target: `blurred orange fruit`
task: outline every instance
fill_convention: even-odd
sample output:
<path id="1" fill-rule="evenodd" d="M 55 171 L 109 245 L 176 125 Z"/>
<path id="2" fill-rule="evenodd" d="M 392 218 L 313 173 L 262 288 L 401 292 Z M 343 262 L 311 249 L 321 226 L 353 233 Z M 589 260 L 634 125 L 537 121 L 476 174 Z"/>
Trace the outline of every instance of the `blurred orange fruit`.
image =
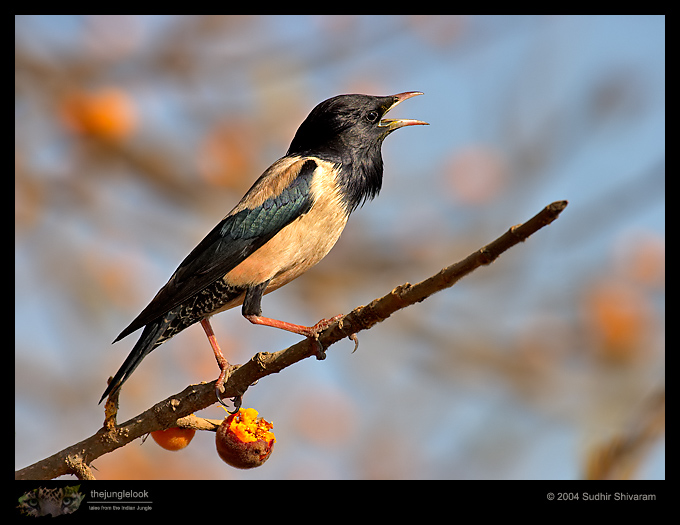
<path id="1" fill-rule="evenodd" d="M 643 352 L 645 338 L 651 326 L 651 306 L 647 297 L 639 288 L 623 282 L 612 281 L 598 283 L 590 287 L 585 299 L 585 311 L 591 332 L 598 342 L 597 348 L 600 356 L 610 361 L 627 362 Z"/>
<path id="2" fill-rule="evenodd" d="M 60 106 L 60 115 L 65 126 L 74 133 L 96 137 L 109 140 L 118 140 L 127 136 L 135 129 L 137 122 L 137 113 L 131 97 L 124 91 L 118 88 L 108 87 L 93 91 L 74 90 L 67 94 L 62 100 Z"/>

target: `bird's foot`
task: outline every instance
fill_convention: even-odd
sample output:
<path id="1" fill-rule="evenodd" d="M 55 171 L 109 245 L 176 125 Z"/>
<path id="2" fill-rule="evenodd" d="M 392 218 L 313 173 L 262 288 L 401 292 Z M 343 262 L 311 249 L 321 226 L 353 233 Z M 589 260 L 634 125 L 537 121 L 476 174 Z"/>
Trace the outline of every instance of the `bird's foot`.
<path id="1" fill-rule="evenodd" d="M 226 368 L 221 370 L 220 374 L 217 379 L 215 385 L 215 392 L 217 400 L 221 405 L 225 407 L 230 414 L 237 413 L 241 405 L 241 395 L 230 399 L 234 405 L 234 411 L 232 412 L 230 406 L 225 403 L 222 397 L 226 389 L 225 386 L 225 378 L 228 370 L 231 367 L 227 366 Z"/>
<path id="2" fill-rule="evenodd" d="M 312 327 L 306 327 L 305 331 L 300 333 L 310 339 L 315 348 L 315 353 L 317 360 L 324 360 L 326 356 L 325 348 L 319 340 L 319 334 L 344 315 L 340 314 L 328 319 L 323 319 L 318 322 Z"/>
<path id="3" fill-rule="evenodd" d="M 233 411 L 231 406 L 224 402 L 221 395 L 224 391 L 224 386 L 221 391 L 218 385 L 215 389 L 217 401 L 226 409 L 229 414 L 233 414 L 237 413 L 240 409 L 242 405 L 242 394 L 231 398 L 231 402 L 233 403 Z"/>
<path id="4" fill-rule="evenodd" d="M 309 332 L 301 334 L 307 336 L 315 346 L 315 354 L 318 360 L 324 360 L 326 357 L 325 349 L 319 340 L 319 334 L 336 321 L 345 317 L 341 314 L 328 319 L 323 319 L 313 326 L 308 328 Z M 353 341 L 355 345 L 352 353 L 356 352 L 359 346 L 359 341 L 356 333 L 352 333 L 348 334 L 343 328 L 343 324 L 340 320 L 339 328 L 349 339 Z"/>
<path id="5" fill-rule="evenodd" d="M 299 325 L 255 315 L 248 314 L 244 316 L 247 320 L 254 324 L 269 326 L 281 329 L 304 336 L 311 340 L 315 347 L 315 354 L 318 360 L 322 360 L 326 358 L 325 350 L 319 339 L 319 334 L 337 320 L 343 317 L 341 314 L 328 319 L 322 319 L 311 327 Z"/>
<path id="6" fill-rule="evenodd" d="M 342 313 L 329 319 L 323 319 L 318 322 L 313 326 L 308 328 L 311 334 L 307 337 L 313 337 L 321 332 L 327 328 L 336 321 L 343 317 Z"/>
<path id="7" fill-rule="evenodd" d="M 216 381 L 215 390 L 216 397 L 218 402 L 225 407 L 230 414 L 238 412 L 242 404 L 242 394 L 231 398 L 231 402 L 233 403 L 233 410 L 231 410 L 232 407 L 225 403 L 222 397 L 225 391 L 225 379 L 227 379 L 231 372 L 238 367 L 229 365 L 221 371 Z"/>

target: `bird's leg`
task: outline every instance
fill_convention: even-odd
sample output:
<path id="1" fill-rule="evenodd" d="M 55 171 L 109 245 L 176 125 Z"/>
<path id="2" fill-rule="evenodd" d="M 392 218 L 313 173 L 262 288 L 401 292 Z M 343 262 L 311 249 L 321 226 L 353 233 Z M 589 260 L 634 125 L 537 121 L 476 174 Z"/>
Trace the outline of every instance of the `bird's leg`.
<path id="1" fill-rule="evenodd" d="M 269 280 L 258 285 L 248 288 L 246 291 L 242 308 L 242 315 L 249 321 L 254 324 L 274 327 L 304 336 L 316 343 L 317 350 L 316 355 L 319 360 L 325 359 L 325 350 L 320 342 L 318 338 L 319 333 L 328 327 L 335 321 L 342 317 L 342 314 L 329 319 L 322 319 L 312 327 L 294 324 L 262 316 L 261 301 L 264 292 L 269 282 Z"/>
<path id="2" fill-rule="evenodd" d="M 208 318 L 204 318 L 200 323 L 204 330 L 212 348 L 218 365 L 221 371 L 219 378 L 218 376 L 217 384 L 223 392 L 224 388 L 223 383 L 230 365 L 222 353 Z"/>
<path id="3" fill-rule="evenodd" d="M 343 317 L 342 314 L 329 319 L 323 319 L 311 327 L 300 325 L 290 323 L 257 315 L 245 315 L 244 317 L 253 324 L 255 324 L 277 328 L 301 335 L 309 338 L 316 339 L 319 333 L 326 329 L 334 322 Z"/>
<path id="4" fill-rule="evenodd" d="M 227 374 L 231 366 L 222 353 L 208 318 L 204 318 L 200 323 L 204 330 L 212 348 L 218 365 L 220 369 L 220 373 L 216 381 L 216 397 L 219 402 L 228 409 L 231 408 L 222 401 L 221 394 L 225 391 L 224 382 Z M 237 412 L 241 405 L 241 397 L 239 396 L 233 399 L 235 410 Z"/>
<path id="5" fill-rule="evenodd" d="M 257 315 L 249 314 L 244 316 L 250 323 L 277 328 L 301 335 L 308 338 L 314 342 L 317 346 L 316 355 L 317 359 L 322 360 L 326 357 L 324 348 L 318 338 L 319 334 L 334 322 L 342 317 L 342 315 L 338 315 L 330 319 L 322 319 L 313 326 L 309 327 L 290 323 Z"/>

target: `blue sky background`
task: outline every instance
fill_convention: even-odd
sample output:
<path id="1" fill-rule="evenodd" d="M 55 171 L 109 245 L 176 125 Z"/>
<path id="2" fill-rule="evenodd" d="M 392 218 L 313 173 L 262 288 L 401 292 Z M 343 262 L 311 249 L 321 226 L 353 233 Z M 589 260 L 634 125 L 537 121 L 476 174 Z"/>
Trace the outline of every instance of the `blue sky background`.
<path id="1" fill-rule="evenodd" d="M 113 346 L 109 343 L 149 301 L 195 244 L 228 212 L 262 171 L 285 152 L 297 126 L 318 102 L 340 93 L 357 92 L 384 95 L 414 90 L 426 93 L 395 108 L 394 117 L 425 119 L 431 126 L 400 129 L 384 143 L 385 176 L 381 196 L 355 213 L 336 248 L 316 269 L 263 300 L 264 314 L 304 325 L 352 309 L 407 281 L 416 282 L 461 259 L 557 199 L 570 202 L 559 220 L 457 285 L 359 335 L 361 348 L 351 355 L 352 342 L 337 343 L 324 363 L 309 359 L 251 387 L 243 401 L 275 424 L 277 448 L 266 466 L 244 473 L 218 462 L 210 434 L 201 432 L 187 450 L 175 454 L 137 442 L 95 461 L 98 477 L 278 479 L 302 478 L 583 479 L 615 437 L 640 437 L 630 462 L 616 467 L 631 478 L 665 479 L 665 438 L 649 420 L 666 419 L 657 402 L 665 385 L 665 16 L 285 16 L 223 17 L 35 15 L 15 17 L 15 465 L 24 467 L 96 432 L 104 415 L 97 403 L 107 381 L 127 355 L 137 334 Z M 148 356 L 122 390 L 120 421 L 129 418 L 192 382 L 213 380 L 218 372 L 201 328 L 193 326 Z M 131 130 L 114 138 L 72 128 L 67 101 L 75 93 L 97 93 L 108 89 L 122 95 L 132 116 Z M 294 335 L 251 325 L 233 310 L 213 319 L 219 341 L 235 362 L 244 362 L 257 351 L 282 349 L 298 340 Z M 215 406 L 201 415 L 223 417 Z"/>

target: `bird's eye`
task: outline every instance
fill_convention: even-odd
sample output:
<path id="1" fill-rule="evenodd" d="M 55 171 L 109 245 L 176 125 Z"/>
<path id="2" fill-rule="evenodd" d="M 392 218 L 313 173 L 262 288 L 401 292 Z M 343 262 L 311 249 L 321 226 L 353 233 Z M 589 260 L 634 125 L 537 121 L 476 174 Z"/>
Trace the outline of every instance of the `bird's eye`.
<path id="1" fill-rule="evenodd" d="M 366 114 L 366 118 L 369 122 L 373 123 L 377 121 L 379 117 L 379 115 L 377 111 L 370 111 L 370 112 Z"/>

